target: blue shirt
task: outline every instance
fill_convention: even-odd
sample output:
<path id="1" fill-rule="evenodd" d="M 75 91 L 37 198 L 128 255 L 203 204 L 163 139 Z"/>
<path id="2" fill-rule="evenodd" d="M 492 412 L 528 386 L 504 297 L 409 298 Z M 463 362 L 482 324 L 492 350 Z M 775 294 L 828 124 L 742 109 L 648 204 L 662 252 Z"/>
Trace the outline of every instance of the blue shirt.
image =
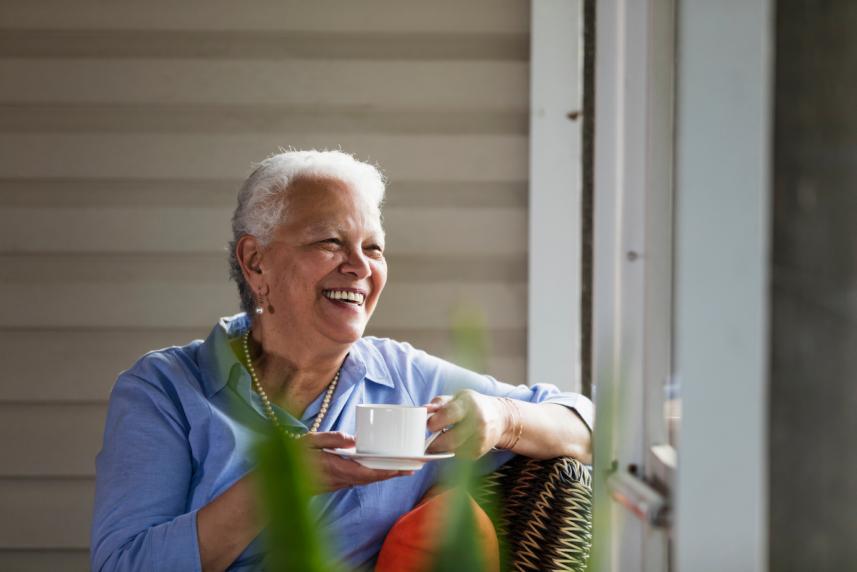
<path id="1" fill-rule="evenodd" d="M 246 314 L 220 320 L 206 340 L 148 353 L 118 378 L 110 398 L 102 451 L 96 457 L 96 489 L 91 548 L 92 570 L 201 571 L 195 513 L 218 496 L 253 468 L 251 448 L 255 438 L 268 428 L 268 420 L 246 370 L 230 347 L 230 340 L 250 327 Z M 339 382 L 319 431 L 355 432 L 355 404 L 388 403 L 423 405 L 436 396 L 468 388 L 487 394 L 534 402 L 553 401 L 571 407 L 592 428 L 592 404 L 584 396 L 560 393 L 553 385 L 511 386 L 470 371 L 393 340 L 365 337 L 353 344 L 342 368 Z M 361 566 L 376 558 L 388 529 L 421 498 L 437 477 L 437 463 L 430 463 L 414 475 L 336 491 L 313 498 L 320 516 L 329 527 L 340 556 L 351 566 Z M 261 569 L 264 546 L 260 535 L 244 551 L 228 570 Z M 275 410 L 282 423 L 306 431 L 321 408 L 321 394 L 297 420 L 279 407 Z M 497 467 L 510 458 L 510 453 L 492 453 L 491 463 Z"/>

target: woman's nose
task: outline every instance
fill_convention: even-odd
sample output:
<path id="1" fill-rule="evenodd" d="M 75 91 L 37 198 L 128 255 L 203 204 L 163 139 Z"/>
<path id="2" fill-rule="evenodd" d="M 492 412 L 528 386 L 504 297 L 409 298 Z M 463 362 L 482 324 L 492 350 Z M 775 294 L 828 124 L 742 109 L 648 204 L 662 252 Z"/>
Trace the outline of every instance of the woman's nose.
<path id="1" fill-rule="evenodd" d="M 364 278 L 370 276 L 372 272 L 369 259 L 361 249 L 349 249 L 347 253 L 347 257 L 340 269 L 344 272 L 349 273 L 354 275 L 358 278 Z"/>

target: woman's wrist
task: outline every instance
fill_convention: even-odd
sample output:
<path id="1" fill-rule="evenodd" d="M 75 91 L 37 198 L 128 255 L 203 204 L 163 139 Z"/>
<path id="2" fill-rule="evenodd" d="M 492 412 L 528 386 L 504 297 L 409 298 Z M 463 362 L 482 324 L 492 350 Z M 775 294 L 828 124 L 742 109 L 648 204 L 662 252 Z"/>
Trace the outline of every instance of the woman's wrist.
<path id="1" fill-rule="evenodd" d="M 505 427 L 495 447 L 496 449 L 511 450 L 516 446 L 521 437 L 523 430 L 523 423 L 521 411 L 515 400 L 503 396 L 498 398 L 500 409 L 504 411 Z"/>

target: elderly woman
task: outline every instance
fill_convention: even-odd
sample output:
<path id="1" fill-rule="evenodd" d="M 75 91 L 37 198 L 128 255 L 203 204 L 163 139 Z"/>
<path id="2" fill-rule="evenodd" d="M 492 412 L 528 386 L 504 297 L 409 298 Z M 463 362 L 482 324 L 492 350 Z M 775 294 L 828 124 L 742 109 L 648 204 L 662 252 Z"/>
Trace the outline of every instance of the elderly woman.
<path id="1" fill-rule="evenodd" d="M 206 340 L 150 352 L 119 376 L 111 396 L 102 449 L 96 460 L 97 476 L 91 562 L 94 570 L 245 570 L 259 567 L 264 550 L 257 538 L 265 525 L 257 511 L 251 443 L 270 424 L 303 438 L 317 462 L 323 493 L 314 499 L 344 561 L 355 567 L 373 564 L 390 527 L 420 500 L 437 478 L 436 462 L 417 472 L 375 470 L 322 450 L 354 446 L 355 406 L 362 403 L 431 404 L 430 430 L 453 427 L 434 442 L 432 451 L 454 451 L 465 445 L 498 466 L 516 454 L 539 458 L 573 456 L 587 462 L 590 456 L 591 403 L 582 396 L 561 393 L 551 385 L 511 386 L 458 367 L 398 341 L 362 336 L 386 283 L 385 240 L 380 209 L 386 187 L 378 170 L 342 152 L 284 152 L 263 161 L 242 186 L 233 218 L 232 277 L 236 280 L 244 313 L 220 320 Z"/>

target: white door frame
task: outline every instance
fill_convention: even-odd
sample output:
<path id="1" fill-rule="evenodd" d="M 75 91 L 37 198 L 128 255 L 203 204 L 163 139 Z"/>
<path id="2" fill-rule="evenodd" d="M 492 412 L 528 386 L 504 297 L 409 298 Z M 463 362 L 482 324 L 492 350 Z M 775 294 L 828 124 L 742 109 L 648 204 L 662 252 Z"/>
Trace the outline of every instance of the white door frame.
<path id="1" fill-rule="evenodd" d="M 674 26 L 673 0 L 599 0 L 596 10 L 595 177 L 593 321 L 594 383 L 597 410 L 593 565 L 597 571 L 648 572 L 668 570 L 668 533 L 660 521 L 666 499 L 646 483 L 653 479 L 649 448 L 666 440 L 662 393 L 658 392 L 671 371 L 672 201 Z"/>
<path id="2" fill-rule="evenodd" d="M 771 179 L 772 107 L 771 90 L 773 26 L 772 0 L 681 0 L 679 14 L 676 139 L 677 234 L 676 253 L 676 323 L 675 367 L 681 381 L 682 423 L 679 444 L 675 529 L 677 566 L 683 572 L 738 570 L 751 572 L 767 570 L 768 536 L 767 418 L 770 191 Z"/>
<path id="3" fill-rule="evenodd" d="M 771 0 L 678 0 L 674 11 L 669 0 L 598 0 L 596 50 L 594 329 L 594 384 L 597 409 L 593 570 L 624 572 L 674 570 L 693 572 L 724 569 L 758 571 L 767 569 L 767 390 L 771 108 L 770 94 L 772 19 Z M 680 379 L 682 408 L 677 471 L 670 476 L 665 496 L 649 486 L 657 476 L 650 448 L 665 439 L 662 389 L 667 376 Z M 667 552 L 667 530 L 652 525 L 665 500 L 672 508 L 672 554 Z M 675 70 L 675 108 L 662 98 Z M 670 44 L 673 38 L 677 64 L 671 65 Z M 675 172 L 675 201 L 669 191 Z M 675 241 L 672 253 L 663 244 Z"/>
<path id="4" fill-rule="evenodd" d="M 582 4 L 580 0 L 531 0 L 530 174 L 529 201 L 528 383 L 550 382 L 567 391 L 579 392 L 581 388 L 580 341 L 581 251 L 581 122 L 578 117 L 581 106 L 581 30 Z"/>

